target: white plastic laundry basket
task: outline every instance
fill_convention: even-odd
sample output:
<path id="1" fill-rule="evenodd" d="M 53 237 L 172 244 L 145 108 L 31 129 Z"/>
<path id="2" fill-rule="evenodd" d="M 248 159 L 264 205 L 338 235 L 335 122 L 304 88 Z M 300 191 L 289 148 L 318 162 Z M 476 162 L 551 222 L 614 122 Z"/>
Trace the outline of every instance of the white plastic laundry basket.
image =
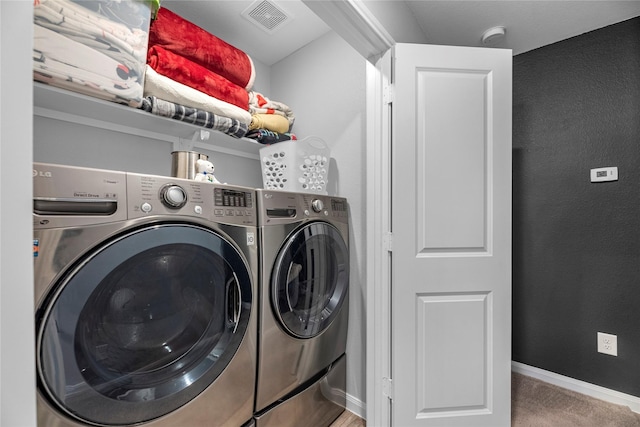
<path id="1" fill-rule="evenodd" d="M 320 194 L 327 194 L 327 189 L 330 155 L 330 150 L 327 144 L 320 138 L 313 136 L 298 140 L 285 141 L 260 148 L 260 154 L 264 189 L 304 192 Z"/>

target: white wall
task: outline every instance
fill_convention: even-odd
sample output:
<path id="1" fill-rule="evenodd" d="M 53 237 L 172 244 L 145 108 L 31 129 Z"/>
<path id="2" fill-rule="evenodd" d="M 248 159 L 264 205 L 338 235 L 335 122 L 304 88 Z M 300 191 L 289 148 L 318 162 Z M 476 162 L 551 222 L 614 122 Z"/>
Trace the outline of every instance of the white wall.
<path id="1" fill-rule="evenodd" d="M 364 0 L 365 7 L 382 25 L 395 41 L 406 43 L 420 43 L 424 44 L 428 43 L 427 38 L 412 12 L 404 2 L 383 1 L 375 0 Z"/>
<path id="2" fill-rule="evenodd" d="M 253 89 L 251 90 L 259 92 L 268 97 L 271 91 L 270 87 L 271 81 L 271 67 L 268 66 L 252 58 L 254 64 L 255 72 L 255 79 Z"/>
<path id="3" fill-rule="evenodd" d="M 35 391 L 35 375 L 33 299 L 33 265 L 31 220 L 32 186 L 31 166 L 32 144 L 32 60 L 31 54 L 33 5 L 31 1 L 4 1 L 0 2 L 0 339 L 0 425 L 10 427 L 36 426 Z"/>
<path id="4" fill-rule="evenodd" d="M 171 143 L 143 137 L 37 116 L 34 119 L 34 161 L 96 168 L 109 169 L 169 176 L 171 172 L 171 154 L 173 147 Z M 216 169 L 215 175 L 219 180 L 230 184 L 254 187 L 262 185 L 260 165 L 257 159 L 245 158 L 194 147 L 194 150 L 208 155 Z M 214 134 L 211 138 L 216 139 Z"/>
<path id="5" fill-rule="evenodd" d="M 325 140 L 331 148 L 332 159 L 329 174 L 329 194 L 345 197 L 349 200 L 351 225 L 350 238 L 351 265 L 349 330 L 347 348 L 347 378 L 348 408 L 359 415 L 364 415 L 365 383 L 365 282 L 365 196 L 366 192 L 365 171 L 366 142 L 365 137 L 366 114 L 365 59 L 334 32 L 330 32 L 271 67 L 271 92 L 268 96 L 291 107 L 296 117 L 293 132 L 301 139 L 312 134 Z"/>

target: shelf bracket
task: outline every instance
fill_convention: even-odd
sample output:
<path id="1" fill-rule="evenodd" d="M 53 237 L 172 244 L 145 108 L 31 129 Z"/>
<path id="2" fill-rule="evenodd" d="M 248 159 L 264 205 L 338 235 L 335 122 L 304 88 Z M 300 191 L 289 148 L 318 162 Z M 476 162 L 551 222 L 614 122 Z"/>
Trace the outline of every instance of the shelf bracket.
<path id="1" fill-rule="evenodd" d="M 210 137 L 210 131 L 203 129 L 201 129 L 194 132 L 191 139 L 181 138 L 177 138 L 173 145 L 173 151 L 193 151 L 194 145 L 197 142 L 201 142 L 208 141 Z"/>

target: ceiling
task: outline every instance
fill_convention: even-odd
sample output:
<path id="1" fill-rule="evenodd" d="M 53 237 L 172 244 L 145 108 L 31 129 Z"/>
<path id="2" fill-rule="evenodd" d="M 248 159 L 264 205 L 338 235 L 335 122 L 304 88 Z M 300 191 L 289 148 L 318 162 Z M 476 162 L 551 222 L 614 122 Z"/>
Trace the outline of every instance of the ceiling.
<path id="1" fill-rule="evenodd" d="M 437 1 L 361 0 L 382 23 L 387 16 L 382 16 L 386 7 L 406 7 L 409 12 L 407 16 L 415 18 L 422 33 L 420 37 L 425 43 L 464 46 L 482 46 L 481 36 L 489 27 L 502 26 L 506 31 L 506 37 L 487 46 L 512 49 L 514 55 L 521 53 L 640 15 L 640 0 L 631 1 L 597 0 L 578 1 L 574 0 L 531 1 L 517 0 L 472 1 L 450 0 Z M 256 10 L 265 0 L 222 0 L 208 1 L 162 0 L 161 4 L 227 42 L 243 50 L 252 58 L 269 66 L 277 62 L 329 31 L 329 27 L 300 0 L 267 0 L 276 8 L 267 10 L 267 18 L 282 13 L 283 21 L 271 32 L 266 31 L 253 20 L 242 16 L 243 11 Z M 396 41 L 412 42 L 415 40 L 402 40 L 403 35 L 390 33 Z"/>
<path id="2" fill-rule="evenodd" d="M 405 2 L 414 13 L 429 43 L 466 46 L 482 46 L 481 39 L 484 32 L 493 26 L 503 26 L 506 30 L 506 37 L 500 42 L 492 47 L 512 48 L 514 55 L 534 49 L 640 15 L 640 1 L 575 1 L 535 1 L 503 0 L 501 1 L 409 1 Z"/>

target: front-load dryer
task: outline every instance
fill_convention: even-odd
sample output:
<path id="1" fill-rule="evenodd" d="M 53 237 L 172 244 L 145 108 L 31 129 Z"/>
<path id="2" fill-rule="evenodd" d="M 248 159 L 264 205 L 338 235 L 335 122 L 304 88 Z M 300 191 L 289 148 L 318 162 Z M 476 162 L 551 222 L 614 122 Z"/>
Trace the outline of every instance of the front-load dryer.
<path id="1" fill-rule="evenodd" d="M 257 194 L 258 226 L 260 245 L 260 302 L 255 424 L 259 427 L 269 426 L 276 427 L 299 426 L 320 427 L 330 425 L 344 410 L 346 403 L 346 366 L 345 358 L 348 318 L 349 272 L 349 256 L 348 243 L 349 229 L 347 201 L 343 198 L 301 193 L 258 189 Z"/>
<path id="2" fill-rule="evenodd" d="M 37 413 L 39 426 L 171 426 L 239 426 L 252 418 L 255 388 L 257 304 L 257 262 L 255 189 L 165 177 L 38 163 L 34 165 L 34 252 L 37 371 L 38 384 Z"/>

